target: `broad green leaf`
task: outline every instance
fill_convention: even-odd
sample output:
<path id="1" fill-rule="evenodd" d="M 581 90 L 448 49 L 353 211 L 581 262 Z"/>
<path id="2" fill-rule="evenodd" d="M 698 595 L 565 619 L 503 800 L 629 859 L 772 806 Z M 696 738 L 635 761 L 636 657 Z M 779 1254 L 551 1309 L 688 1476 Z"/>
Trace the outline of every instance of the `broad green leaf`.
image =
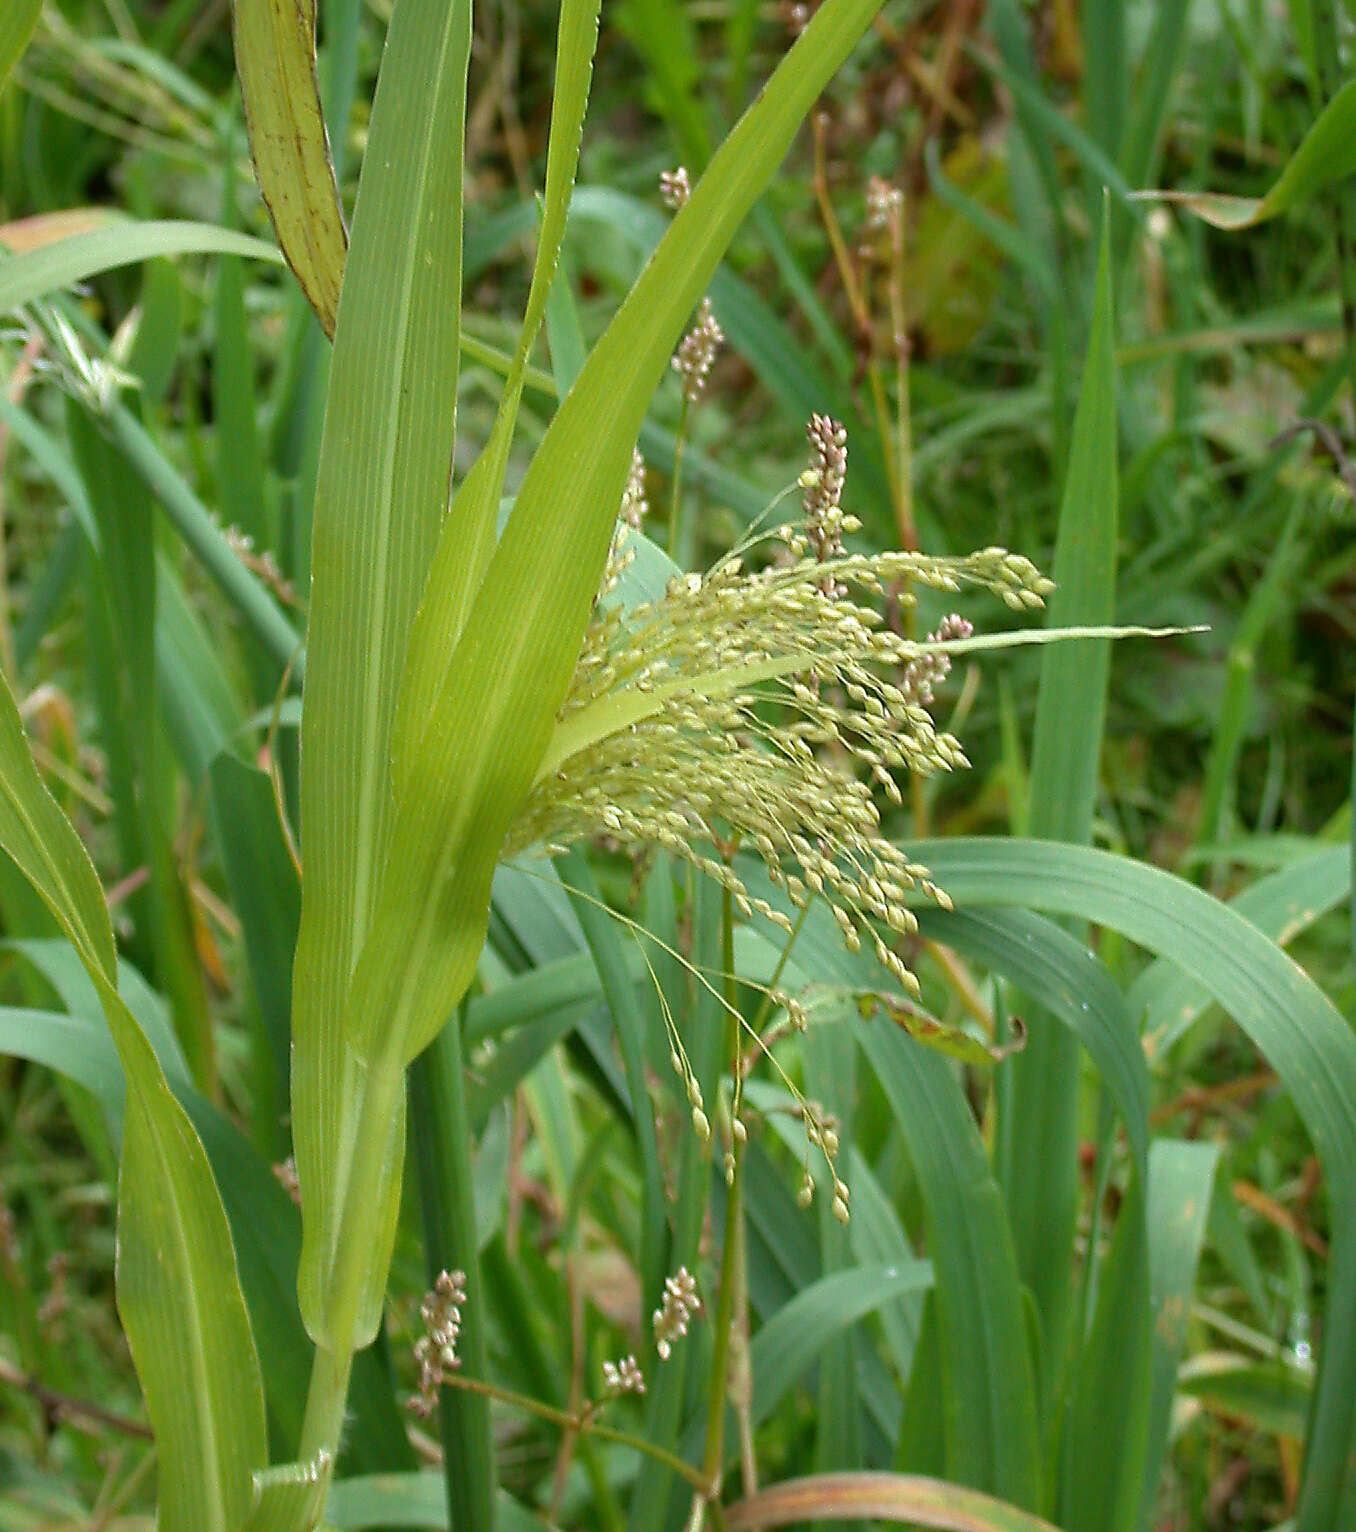
<path id="1" fill-rule="evenodd" d="M 927 1289 L 934 1279 L 930 1262 L 910 1261 L 899 1266 L 865 1265 L 829 1273 L 803 1288 L 758 1329 L 751 1346 L 754 1393 L 752 1412 L 753 1424 L 761 1424 L 825 1349 L 840 1346 L 851 1327 L 893 1299 Z"/>
<path id="2" fill-rule="evenodd" d="M 211 1164 L 233 1235 L 241 1280 L 259 1353 L 268 1404 L 271 1438 L 283 1457 L 296 1451 L 313 1351 L 297 1310 L 296 1275 L 301 1240 L 300 1217 L 268 1167 L 234 1124 L 194 1088 L 160 1000 L 129 964 L 119 963 L 119 991 L 154 1049 L 173 1091 L 195 1127 Z M 121 1140 L 126 1080 L 93 983 L 69 942 L 57 940 L 9 942 L 5 946 L 31 962 L 57 992 L 69 1014 L 0 1010 L 0 1051 L 44 1065 L 93 1090 L 115 1140 Z M 358 1471 L 411 1460 L 401 1416 L 392 1398 L 388 1375 L 370 1351 L 355 1359 L 351 1435 L 345 1445 L 344 1461 Z"/>
<path id="3" fill-rule="evenodd" d="M 1144 191 L 1133 194 L 1138 200 L 1166 202 L 1179 205 L 1216 227 L 1232 231 L 1248 228 L 1309 202 L 1322 190 L 1356 173 L 1356 80 L 1347 82 L 1329 102 L 1286 165 L 1279 178 L 1260 199 L 1204 192 Z"/>
<path id="4" fill-rule="evenodd" d="M 576 172 L 597 37 L 601 0 L 566 0 L 561 4 L 542 217 L 524 320 L 491 435 L 452 503 L 410 639 L 392 739 L 393 773 L 397 797 L 407 785 L 410 759 L 493 552 L 499 506 L 529 356 L 543 320 L 560 253 Z"/>
<path id="5" fill-rule="evenodd" d="M 366 1268 L 330 1329 L 345 1342 L 373 1332 L 379 1318 L 389 1240 L 349 1239 L 346 1217 L 368 1228 L 375 1198 L 393 1219 L 396 1187 L 380 1163 L 400 1158 L 392 1133 L 403 1067 L 430 1039 L 471 980 L 486 931 L 492 875 L 504 836 L 546 750 L 590 614 L 641 420 L 684 326 L 733 232 L 780 162 L 802 118 L 874 14 L 878 0 L 827 0 L 713 160 L 558 411 L 529 468 L 425 727 L 390 839 L 381 887 L 342 1019 L 334 1032 L 355 1063 L 350 1089 L 331 1065 L 327 1097 L 313 1096 L 296 1115 L 315 1182 L 319 1165 L 330 1169 L 312 1227 L 304 1273 L 311 1314 L 334 1252 L 346 1242 Z M 350 609 L 342 614 L 352 653 L 342 657 L 343 717 L 364 716 L 353 695 L 376 658 L 366 651 L 367 634 Z M 365 860 L 352 870 L 366 894 L 378 826 L 375 810 L 353 828 Z M 350 725 L 332 743 L 351 779 L 354 744 Z M 320 989 L 298 955 L 298 992 Z M 329 885 L 340 865 L 319 867 L 322 886 Z M 317 868 L 308 862 L 308 899 Z M 312 850 L 303 801 L 303 835 Z"/>
<path id="6" fill-rule="evenodd" d="M 279 262 L 279 251 L 268 242 L 210 224 L 176 221 L 141 222 L 119 219 L 93 231 L 74 234 L 18 255 L 0 256 L 0 312 L 7 312 L 105 271 L 157 257 L 194 253 L 223 253 Z"/>
<path id="7" fill-rule="evenodd" d="M 315 0 L 233 0 L 234 45 L 255 171 L 284 254 L 327 335 L 334 337 L 347 243 L 316 75 L 315 54 Z"/>
<path id="8" fill-rule="evenodd" d="M 1334 847 L 1259 880 L 1230 901 L 1229 907 L 1280 946 L 1287 946 L 1293 938 L 1351 894 L 1351 856 L 1348 847 Z M 1162 958 L 1139 974 L 1126 997 L 1131 1013 L 1142 1021 L 1144 1050 L 1151 1062 L 1159 1060 L 1181 1038 L 1211 1001 L 1210 989 Z"/>
<path id="9" fill-rule="evenodd" d="M 1268 1365 L 1243 1361 L 1235 1356 L 1196 1356 L 1178 1377 L 1179 1393 L 1199 1401 L 1205 1408 L 1258 1430 L 1302 1442 L 1311 1400 L 1311 1378 L 1281 1362 Z"/>
<path id="10" fill-rule="evenodd" d="M 1007 1205 L 1022 1280 L 1035 1297 L 1045 1349 L 1045 1401 L 1057 1383 L 1070 1321 L 1072 1257 L 1078 1202 L 1076 1143 L 1078 1060 L 1074 1039 L 1037 1008 L 1028 1017 L 1028 1045 L 1003 1074 L 996 1162 Z M 1109 213 L 1104 209 L 1092 326 L 1074 426 L 1052 572 L 1057 589 L 1049 601 L 1048 629 L 1109 624 L 1114 616 L 1118 512 L 1116 394 Z M 1042 651 L 1031 762 L 1028 822 L 1032 834 L 1079 842 L 1090 840 L 1112 647 L 1106 638 L 1053 644 Z"/>
<path id="11" fill-rule="evenodd" d="M 1056 1532 L 1052 1525 L 1032 1514 L 978 1492 L 931 1478 L 878 1472 L 824 1474 L 790 1481 L 760 1491 L 727 1509 L 724 1519 L 731 1530 L 792 1526 L 811 1521 L 871 1520 L 941 1529 L 947 1532 Z"/>
<path id="12" fill-rule="evenodd" d="M 907 853 L 924 863 L 958 905 L 1018 905 L 1107 925 L 1192 974 L 1250 1036 L 1281 1077 L 1315 1145 L 1326 1174 L 1333 1211 L 1333 1232 L 1321 1350 L 1297 1525 L 1301 1532 L 1318 1532 L 1333 1525 L 1356 1420 L 1356 1124 L 1356 1039 L 1342 1016 L 1298 966 L 1238 913 L 1166 872 L 1100 851 L 1051 843 L 959 839 L 909 844 Z"/>
<path id="13" fill-rule="evenodd" d="M 100 997 L 128 1082 L 119 1195 L 117 1286 L 119 1308 L 154 1426 L 160 1461 L 160 1526 L 167 1532 L 237 1532 L 249 1516 L 253 1473 L 266 1463 L 264 1401 L 258 1363 L 225 1214 L 201 1143 L 173 1094 L 145 1035 L 117 992 L 113 936 L 101 888 L 79 838 L 44 787 L 31 758 L 17 706 L 6 684 L 0 697 L 0 843 L 36 888 L 79 953 Z"/>
<path id="14" fill-rule="evenodd" d="M 0 91 L 14 66 L 22 55 L 36 26 L 42 7 L 42 0 L 12 0 L 0 18 Z"/>
<path id="15" fill-rule="evenodd" d="M 313 1337 L 345 1352 L 375 1335 L 398 1199 L 384 1192 L 382 1227 L 364 1231 L 360 1242 L 382 1280 L 366 1284 L 360 1311 L 329 1317 L 327 1293 L 347 1172 L 338 1122 L 361 1097 L 362 1025 L 345 1030 L 341 1017 L 351 975 L 369 931 L 391 827 L 390 741 L 397 686 L 418 601 L 444 519 L 454 437 L 460 313 L 464 110 L 470 39 L 470 0 L 402 0 L 393 15 L 374 104 L 340 304 L 313 520 L 308 668 L 301 750 L 301 826 L 306 872 L 294 978 L 293 1127 L 304 1212 L 302 1309 Z M 365 1160 L 400 1165 L 404 1118 L 398 1070 Z M 377 1199 L 365 1194 L 364 1218 Z"/>

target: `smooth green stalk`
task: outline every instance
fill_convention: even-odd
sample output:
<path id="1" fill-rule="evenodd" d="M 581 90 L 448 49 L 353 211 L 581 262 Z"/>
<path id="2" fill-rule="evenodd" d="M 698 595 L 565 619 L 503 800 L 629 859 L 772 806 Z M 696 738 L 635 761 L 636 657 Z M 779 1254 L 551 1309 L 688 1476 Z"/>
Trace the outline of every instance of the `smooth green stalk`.
<path id="1" fill-rule="evenodd" d="M 471 1159 L 472 1130 L 466 1108 L 462 1053 L 462 1016 L 459 1010 L 410 1069 L 410 1117 L 424 1228 L 426 1265 L 430 1288 L 443 1270 L 465 1272 L 467 1298 L 463 1306 L 458 1352 L 467 1382 L 483 1379 L 486 1371 L 485 1290 L 479 1267 Z M 444 1468 L 450 1525 L 464 1532 L 492 1529 L 495 1479 L 488 1399 L 444 1392 L 439 1400 L 439 1432 L 444 1451 Z"/>

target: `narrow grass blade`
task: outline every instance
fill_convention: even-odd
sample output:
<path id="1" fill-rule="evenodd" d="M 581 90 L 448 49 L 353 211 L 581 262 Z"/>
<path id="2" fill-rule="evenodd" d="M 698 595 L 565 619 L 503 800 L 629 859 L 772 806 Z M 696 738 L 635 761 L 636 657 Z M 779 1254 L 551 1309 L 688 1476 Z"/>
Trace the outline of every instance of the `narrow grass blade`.
<path id="1" fill-rule="evenodd" d="M 933 1479 L 876 1472 L 822 1475 L 786 1482 L 753 1495 L 729 1508 L 725 1520 L 732 1532 L 748 1529 L 794 1526 L 812 1519 L 835 1521 L 871 1519 L 954 1532 L 1056 1532 L 1052 1525 L 1029 1513 L 975 1491 Z"/>
<path id="2" fill-rule="evenodd" d="M 1169 1437 L 1171 1410 L 1177 1387 L 1178 1369 L 1185 1350 L 1188 1315 L 1220 1151 L 1218 1145 L 1161 1140 L 1154 1145 L 1150 1157 L 1149 1198 L 1151 1305 L 1154 1316 L 1152 1339 L 1152 1390 L 1144 1464 L 1145 1468 L 1139 1525 L 1142 1532 L 1150 1525 Z"/>
<path id="3" fill-rule="evenodd" d="M 117 1282 L 120 1313 L 133 1351 L 156 1433 L 160 1460 L 160 1525 L 168 1532 L 236 1532 L 249 1516 L 253 1473 L 266 1464 L 264 1396 L 227 1220 L 201 1143 L 169 1088 L 152 1049 L 116 990 L 113 935 L 98 880 L 77 836 L 44 787 L 31 758 L 17 707 L 6 685 L 0 695 L 0 843 L 33 884 L 77 949 L 97 990 L 129 1081 L 119 1199 Z"/>
<path id="4" fill-rule="evenodd" d="M 1096 1268 L 1096 1302 L 1092 1323 L 1080 1342 L 1064 1428 L 1060 1499 L 1060 1525 L 1067 1532 L 1135 1532 L 1141 1515 L 1150 1411 L 1151 1366 L 1150 1235 L 1146 1227 L 1146 1185 L 1143 1173 L 1135 1175 L 1122 1198 L 1109 1246 Z"/>
<path id="5" fill-rule="evenodd" d="M 545 315 L 566 226 L 588 98 L 601 0 L 567 0 L 561 5 L 542 217 L 525 314 L 517 347 L 488 442 L 454 498 L 435 554 L 418 616 L 413 624 L 392 737 L 393 772 L 397 797 L 407 786 L 411 757 L 493 552 L 499 508 L 529 355 Z"/>
<path id="6" fill-rule="evenodd" d="M 1277 944 L 1284 947 L 1323 915 L 1351 896 L 1351 855 L 1346 847 L 1334 847 L 1262 879 L 1231 900 L 1228 907 Z M 1141 1020 L 1144 1049 L 1151 1062 L 1159 1060 L 1189 1029 L 1202 1011 L 1212 1003 L 1210 989 L 1162 958 L 1139 974 L 1125 997 L 1132 1014 Z"/>
<path id="7" fill-rule="evenodd" d="M 470 1150 L 471 1132 L 466 1110 L 460 1016 L 455 1014 L 412 1069 L 410 1102 L 413 1146 L 418 1173 L 424 1227 L 425 1263 L 430 1289 L 442 1271 L 462 1271 L 467 1279 L 458 1352 L 467 1377 L 486 1378 L 485 1291 L 480 1269 Z M 446 1388 L 439 1399 L 439 1433 L 445 1454 L 445 1491 L 450 1524 L 463 1532 L 492 1532 L 495 1465 L 488 1399 Z"/>
<path id="8" fill-rule="evenodd" d="M 235 0 L 232 7 L 235 57 L 244 103 L 252 156 L 261 191 L 285 256 L 327 335 L 334 336 L 347 243 L 316 76 L 315 59 L 315 0 Z"/>
<path id="9" fill-rule="evenodd" d="M 937 1275 L 936 1298 L 942 1347 L 948 1476 L 1030 1506 L 1041 1503 L 1040 1467 L 1034 1385 L 1022 1311 L 1015 1257 L 999 1194 L 966 1104 L 946 1063 L 887 1027 L 857 1024 L 858 1035 L 906 1141 L 925 1204 L 929 1252 Z"/>
<path id="10" fill-rule="evenodd" d="M 1045 1348 L 1046 1387 L 1055 1385 L 1069 1328 L 1073 1238 L 1077 1211 L 1076 1113 L 1078 1094 L 1077 1049 L 1072 1037 L 1036 1010 L 1028 1019 L 1028 1048 L 1011 1063 L 1000 1126 L 998 1162 L 1022 1278 L 1035 1296 Z M 1093 322 L 1073 433 L 1052 574 L 1058 586 L 1049 603 L 1049 628 L 1110 623 L 1114 615 L 1118 515 L 1116 388 L 1108 213 L 1104 210 Z M 1111 645 L 1104 639 L 1053 644 L 1042 652 L 1030 775 L 1028 825 L 1035 835 L 1081 842 L 1090 838 L 1105 715 Z"/>
<path id="11" fill-rule="evenodd" d="M 1136 82 L 1129 108 L 1129 117 L 1120 151 L 1120 165 L 1131 187 L 1143 185 L 1154 173 L 1167 109 L 1181 56 L 1192 0 L 1160 0 L 1154 11 L 1153 23 L 1146 42 L 1140 64 L 1140 77 Z"/>
<path id="12" fill-rule="evenodd" d="M 282 1129 L 289 1100 L 292 966 L 300 906 L 300 883 L 283 836 L 272 785 L 266 774 L 226 752 L 215 759 L 208 775 L 212 812 L 232 903 L 240 918 L 251 981 L 258 1009 L 253 1076 L 256 1119 L 261 1125 L 261 1141 L 271 1146 L 279 1160 L 287 1156 L 287 1137 Z"/>
<path id="13" fill-rule="evenodd" d="M 344 1177 L 338 1145 L 340 1115 L 360 1094 L 350 1079 L 356 1039 L 339 1020 L 351 974 L 368 932 L 391 823 L 390 743 L 398 680 L 414 616 L 445 513 L 455 420 L 460 310 L 464 107 L 471 32 L 469 0 L 406 0 L 393 15 L 372 115 L 365 166 L 378 168 L 360 180 L 334 347 L 313 525 L 309 642 L 318 662 L 308 672 L 302 738 L 301 813 L 307 872 L 294 974 L 294 1132 L 307 1235 L 302 1267 L 303 1312 L 314 1337 L 342 1353 L 376 1334 L 381 1291 L 367 1293 L 359 1312 L 332 1318 L 325 1311 Z M 384 1275 L 396 1208 L 395 1183 L 386 1184 L 385 1232 L 363 1252 Z M 405 1120 L 398 1082 L 380 1129 L 393 1148 Z"/>
<path id="14" fill-rule="evenodd" d="M 914 1260 L 899 1266 L 861 1265 L 825 1275 L 805 1286 L 758 1329 L 751 1346 L 754 1395 L 752 1411 L 754 1424 L 762 1424 L 826 1348 L 839 1346 L 850 1328 L 887 1303 L 904 1295 L 924 1291 L 933 1283 L 931 1263 Z"/>
<path id="15" fill-rule="evenodd" d="M 95 616 L 107 639 L 91 652 L 104 737 L 107 741 L 127 874 L 145 867 L 148 882 L 133 900 L 146 973 L 171 999 L 177 1028 L 198 1084 L 213 1095 L 216 1069 L 206 991 L 192 931 L 188 894 L 174 856 L 168 814 L 171 810 L 155 685 L 156 564 L 151 499 L 139 478 L 75 403 L 67 412 L 70 439 L 100 535 L 99 559 L 93 562 Z"/>
<path id="16" fill-rule="evenodd" d="M 862 1405 L 858 1387 L 860 1341 L 851 1329 L 846 1329 L 820 1363 L 813 1467 L 820 1472 L 860 1466 L 862 1447 Z M 834 1029 L 815 1027 L 801 1040 L 806 1092 L 836 1121 L 841 1153 L 852 1154 L 853 1115 L 857 1100 L 857 1050 Z M 837 1193 L 830 1178 L 820 1174 L 817 1210 L 821 1264 L 826 1281 L 851 1270 L 853 1259 L 848 1230 L 834 1217 L 833 1204 Z M 755 1355 L 755 1400 L 758 1377 Z"/>
<path id="17" fill-rule="evenodd" d="M 1181 206 L 1212 225 L 1227 230 L 1242 230 L 1283 214 L 1312 200 L 1319 192 L 1356 173 L 1356 80 L 1347 82 L 1332 98 L 1286 165 L 1280 176 L 1262 198 L 1237 197 L 1205 192 L 1177 191 L 1145 191 L 1134 194 L 1138 200 L 1165 202 Z"/>
<path id="18" fill-rule="evenodd" d="M 120 219 L 92 231 L 74 234 L 18 255 L 0 257 L 0 312 L 8 312 L 103 272 L 161 256 L 207 253 L 230 254 L 277 262 L 281 259 L 275 247 L 260 239 L 204 223 L 169 221 L 140 222 Z"/>
<path id="19" fill-rule="evenodd" d="M 22 55 L 35 28 L 42 6 L 42 0 L 14 0 L 0 20 L 0 91 L 14 66 Z"/>

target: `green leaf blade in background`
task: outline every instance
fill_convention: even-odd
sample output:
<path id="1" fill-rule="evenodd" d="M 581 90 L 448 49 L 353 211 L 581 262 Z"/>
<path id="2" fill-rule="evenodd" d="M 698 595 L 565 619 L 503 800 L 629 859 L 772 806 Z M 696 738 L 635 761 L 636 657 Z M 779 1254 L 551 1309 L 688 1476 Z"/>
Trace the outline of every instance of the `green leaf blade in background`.
<path id="1" fill-rule="evenodd" d="M 313 1338 L 343 1353 L 375 1334 L 381 1294 L 369 1294 L 361 1311 L 332 1322 L 328 1291 L 343 1178 L 340 1119 L 355 1101 L 353 1035 L 345 1035 L 340 1021 L 350 978 L 368 932 L 391 826 L 390 741 L 397 686 L 414 617 L 445 512 L 455 426 L 461 275 L 463 132 L 471 11 L 465 0 L 406 0 L 392 18 L 374 107 L 365 166 L 378 167 L 360 181 L 335 341 L 313 524 L 308 668 L 301 750 L 301 832 L 306 873 L 294 974 L 293 1123 L 304 1210 L 303 1312 Z M 397 1202 L 389 1196 L 381 1235 L 364 1241 L 384 1279 Z M 405 1114 L 400 1106 L 383 1114 L 391 1164 L 397 1164 Z"/>
<path id="2" fill-rule="evenodd" d="M 25 50 L 36 26 L 42 7 L 42 0 L 13 0 L 0 18 L 0 90 L 2 90 L 11 72 Z"/>
<path id="3" fill-rule="evenodd" d="M 119 1307 L 155 1429 L 161 1467 L 160 1525 L 167 1532 L 236 1532 L 248 1517 L 253 1497 L 252 1475 L 267 1461 L 264 1402 L 259 1366 L 226 1218 L 202 1144 L 172 1093 L 147 1038 L 116 991 L 113 933 L 97 876 L 72 826 L 46 791 L 30 755 L 18 709 L 6 684 L 0 696 L 0 842 L 47 904 L 80 955 L 105 1011 L 128 1081 L 119 1199 L 117 1286 Z"/>
<path id="4" fill-rule="evenodd" d="M 1073 1250 L 1078 1201 L 1077 1116 L 1079 1072 L 1077 1046 L 1070 1034 L 1037 1009 L 1028 1018 L 1028 1045 L 1002 1076 L 996 1161 L 1008 1208 L 1022 1279 L 1033 1294 L 1042 1323 L 1044 1407 L 1050 1411 L 1062 1375 L 1071 1318 Z M 1114 620 L 1118 515 L 1115 328 L 1111 275 L 1109 207 L 1104 207 L 1092 326 L 1074 426 L 1052 572 L 1057 588 L 1048 603 L 1048 628 L 1108 624 Z M 1031 765 L 1028 823 L 1033 835 L 1079 842 L 1089 841 L 1098 779 L 1110 662 L 1109 640 L 1089 639 L 1049 645 L 1042 652 Z"/>
<path id="5" fill-rule="evenodd" d="M 117 218 L 101 228 L 68 236 L 19 254 L 0 258 L 0 311 L 6 313 L 103 272 L 158 257 L 214 253 L 249 257 L 274 262 L 282 260 L 277 248 L 264 240 L 206 223 L 167 220 L 145 221 Z"/>
<path id="6" fill-rule="evenodd" d="M 251 151 L 259 184 L 286 259 L 327 335 L 334 336 L 347 243 L 316 73 L 315 48 L 316 0 L 234 0 L 232 7 L 235 58 L 245 104 Z"/>
<path id="7" fill-rule="evenodd" d="M 1350 80 L 1333 96 L 1265 195 L 1259 198 L 1190 191 L 1143 191 L 1136 194 L 1137 199 L 1179 205 L 1211 225 L 1229 231 L 1245 230 L 1302 206 L 1334 184 L 1356 174 L 1356 80 Z"/>

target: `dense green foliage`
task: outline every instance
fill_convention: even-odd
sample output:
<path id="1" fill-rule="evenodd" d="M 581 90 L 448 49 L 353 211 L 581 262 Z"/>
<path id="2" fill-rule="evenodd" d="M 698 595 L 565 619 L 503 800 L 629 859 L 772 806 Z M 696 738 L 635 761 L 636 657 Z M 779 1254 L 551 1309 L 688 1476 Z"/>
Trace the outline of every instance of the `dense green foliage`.
<path id="1" fill-rule="evenodd" d="M 825 1 L 795 51 L 810 8 L 669 0 L 503 4 L 321 0 L 318 75 L 304 6 L 237 0 L 234 51 L 223 6 L 51 0 L 0 16 L 0 672 L 0 1527 L 243 1527 L 667 1528 L 911 1524 L 994 1529 L 1347 1528 L 1356 1516 L 1356 1001 L 1350 897 L 1356 367 L 1356 34 L 1337 0 Z M 846 427 L 850 551 L 936 555 L 1019 610 L 1044 588 L 1023 564 L 965 559 L 1000 544 L 1053 576 L 1046 626 L 1121 634 L 1048 641 L 990 595 L 938 589 L 934 565 L 896 561 L 881 608 L 898 653 L 957 609 L 975 623 L 924 700 L 973 763 L 878 793 L 885 833 L 936 880 L 869 907 L 922 987 L 917 1002 L 813 899 L 806 913 L 728 813 L 729 843 L 635 851 L 624 781 L 599 821 L 579 807 L 615 738 L 654 721 L 649 691 L 586 690 L 575 657 L 600 644 L 594 599 L 638 436 L 651 515 L 608 595 L 628 621 L 680 571 L 705 571 L 760 524 L 797 528 L 747 557 L 788 569 L 826 473 L 806 477 L 805 423 L 818 413 Z M 793 663 L 746 648 L 694 646 L 695 709 L 764 687 L 741 718 L 756 734 Z M 463 1272 L 456 1368 L 430 1382 L 420 1302 L 447 1269 Z M 705 294 L 722 340 L 703 388 L 668 367 Z M 649 1319 L 684 1268 L 704 1303 L 685 1337 Z M 553 859 L 502 856 L 526 823 L 581 839 Z M 852 685 L 840 668 L 797 704 L 818 720 Z M 659 179 L 682 163 L 693 191 L 673 212 Z M 606 1381 L 634 1353 L 644 1395 Z"/>

